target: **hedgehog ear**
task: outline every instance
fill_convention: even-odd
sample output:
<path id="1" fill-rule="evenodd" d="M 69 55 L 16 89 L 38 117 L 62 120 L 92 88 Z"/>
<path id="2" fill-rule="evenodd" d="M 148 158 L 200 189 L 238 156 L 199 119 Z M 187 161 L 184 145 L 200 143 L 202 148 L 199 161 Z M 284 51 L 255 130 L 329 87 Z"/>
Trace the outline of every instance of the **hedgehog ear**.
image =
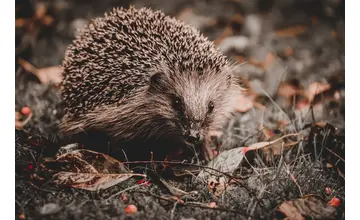
<path id="1" fill-rule="evenodd" d="M 166 87 L 165 79 L 166 77 L 164 73 L 162 72 L 157 72 L 150 76 L 150 80 L 149 91 L 162 91 L 167 88 Z"/>

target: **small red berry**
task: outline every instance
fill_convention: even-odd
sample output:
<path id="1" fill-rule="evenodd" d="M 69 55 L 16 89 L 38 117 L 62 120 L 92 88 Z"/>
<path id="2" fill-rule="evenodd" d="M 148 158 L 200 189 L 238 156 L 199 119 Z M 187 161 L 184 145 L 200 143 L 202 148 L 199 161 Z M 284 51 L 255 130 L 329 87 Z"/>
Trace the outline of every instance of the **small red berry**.
<path id="1" fill-rule="evenodd" d="M 131 204 L 132 205 L 128 205 L 125 210 L 126 213 L 128 214 L 132 214 L 137 212 L 137 207 L 136 206 Z"/>
<path id="2" fill-rule="evenodd" d="M 21 110 L 21 113 L 24 115 L 29 115 L 31 113 L 31 109 L 30 108 L 25 106 L 25 108 L 24 106 Z"/>
<path id="3" fill-rule="evenodd" d="M 32 163 L 29 163 L 27 166 L 28 170 L 33 171 L 34 169 L 34 167 Z"/>
<path id="4" fill-rule="evenodd" d="M 330 205 L 334 207 L 336 207 L 340 206 L 341 201 L 340 203 L 340 201 L 341 200 L 335 197 L 334 197 L 327 203 Z"/>

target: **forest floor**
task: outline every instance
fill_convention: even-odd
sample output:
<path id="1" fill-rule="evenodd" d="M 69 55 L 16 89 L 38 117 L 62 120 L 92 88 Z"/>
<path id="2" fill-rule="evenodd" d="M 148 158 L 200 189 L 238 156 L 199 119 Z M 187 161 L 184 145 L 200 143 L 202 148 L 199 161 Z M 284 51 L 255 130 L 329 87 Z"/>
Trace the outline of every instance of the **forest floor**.
<path id="1" fill-rule="evenodd" d="M 82 0 L 46 1 L 16 0 L 16 138 L 15 142 L 16 182 L 16 219 L 231 219 L 306 219 L 345 219 L 345 47 L 344 0 L 222 0 L 180 0 L 176 1 L 158 0 Z M 218 46 L 230 59 L 242 64 L 236 70 L 248 90 L 239 102 L 237 113 L 225 129 L 213 138 L 220 147 L 218 158 L 208 164 L 156 163 L 151 161 L 139 163 L 144 169 L 138 174 L 131 173 L 128 166 L 106 155 L 81 149 L 60 154 L 56 138 L 62 113 L 62 106 L 57 87 L 47 83 L 51 80 L 57 84 L 61 79 L 61 64 L 66 48 L 72 41 L 78 28 L 83 27 L 92 18 L 102 15 L 113 7 L 127 7 L 131 4 L 140 7 L 145 6 L 160 10 L 196 27 Z M 173 178 L 158 178 L 164 173 L 171 174 Z M 153 172 L 160 169 L 162 173 Z"/>

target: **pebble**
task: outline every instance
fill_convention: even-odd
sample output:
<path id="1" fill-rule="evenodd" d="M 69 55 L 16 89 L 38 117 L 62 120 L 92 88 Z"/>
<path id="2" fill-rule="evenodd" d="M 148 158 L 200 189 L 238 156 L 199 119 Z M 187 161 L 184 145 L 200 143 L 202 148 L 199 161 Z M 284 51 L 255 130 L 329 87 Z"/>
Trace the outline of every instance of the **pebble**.
<path id="1" fill-rule="evenodd" d="M 49 203 L 45 204 L 45 205 L 41 207 L 39 211 L 41 215 L 48 215 L 56 213 L 60 211 L 61 209 L 59 205 L 54 203 Z"/>

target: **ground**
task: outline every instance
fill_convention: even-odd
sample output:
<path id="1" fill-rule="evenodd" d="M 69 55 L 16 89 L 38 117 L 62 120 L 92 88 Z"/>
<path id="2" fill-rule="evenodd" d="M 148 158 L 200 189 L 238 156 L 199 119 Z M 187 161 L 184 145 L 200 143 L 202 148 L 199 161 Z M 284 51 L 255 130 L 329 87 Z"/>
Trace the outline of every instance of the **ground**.
<path id="1" fill-rule="evenodd" d="M 16 177 L 16 219 L 266 219 L 282 219 L 286 216 L 298 219 L 309 217 L 316 219 L 344 219 L 345 195 L 345 148 L 345 110 L 345 95 L 344 0 L 245 0 L 241 1 L 193 0 L 168 1 L 162 0 L 50 1 L 16 0 L 16 110 L 17 114 L 15 147 Z M 61 64 L 66 48 L 75 36 L 77 29 L 82 27 L 92 18 L 102 15 L 113 7 L 126 7 L 131 4 L 138 7 L 145 6 L 161 10 L 196 27 L 211 40 L 233 61 L 242 64 L 235 70 L 248 90 L 239 102 L 237 113 L 222 132 L 213 138 L 225 156 L 230 149 L 248 149 L 245 159 L 237 153 L 239 164 L 235 167 L 229 167 L 227 172 L 215 163 L 196 166 L 182 164 L 179 169 L 183 175 L 162 180 L 153 172 L 149 163 L 142 173 L 148 175 L 145 182 L 135 176 L 106 189 L 91 191 L 56 182 L 45 161 L 53 160 L 60 146 L 57 141 L 58 127 L 62 114 L 62 105 L 57 86 L 48 83 L 48 77 L 56 81 L 57 66 Z M 209 166 L 225 172 L 212 172 L 212 177 L 195 178 L 196 170 L 193 175 L 185 175 L 185 169 L 196 168 L 204 171 Z M 136 205 L 136 213 L 128 213 L 127 205 Z M 181 195 L 173 191 L 180 190 L 187 192 L 198 192 Z M 260 150 L 252 151 L 253 146 L 260 146 Z M 228 164 L 229 157 L 219 162 Z M 227 188 L 221 190 L 225 178 Z M 72 155 L 70 159 L 86 157 Z M 176 167 L 169 167 L 170 171 L 174 172 Z M 99 172 L 103 171 L 101 167 L 96 167 Z"/>

